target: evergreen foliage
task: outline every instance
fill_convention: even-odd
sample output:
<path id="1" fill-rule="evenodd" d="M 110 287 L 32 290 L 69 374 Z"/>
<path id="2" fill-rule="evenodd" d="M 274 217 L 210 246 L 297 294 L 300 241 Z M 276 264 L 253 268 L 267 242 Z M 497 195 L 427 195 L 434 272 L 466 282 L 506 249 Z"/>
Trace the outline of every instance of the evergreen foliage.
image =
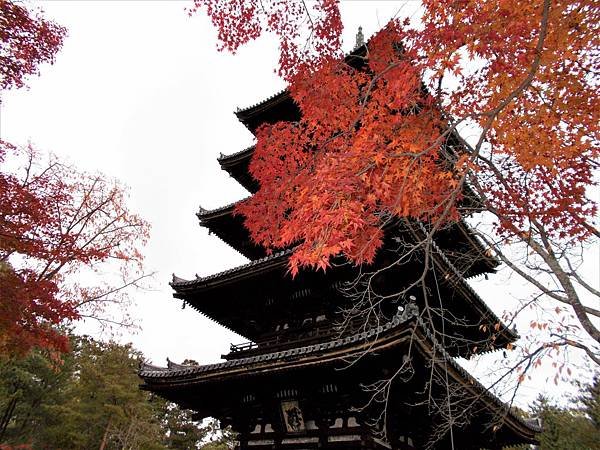
<path id="1" fill-rule="evenodd" d="M 540 450 L 587 450 L 600 448 L 600 425 L 599 421 L 600 403 L 600 378 L 596 377 L 592 385 L 581 385 L 582 394 L 576 399 L 577 403 L 568 407 L 558 406 L 541 395 L 532 406 L 532 415 L 541 418 L 543 426 L 543 432 L 538 436 L 540 440 Z"/>
<path id="2" fill-rule="evenodd" d="M 75 450 L 92 449 L 142 449 L 147 450 L 178 449 L 185 450 L 201 448 L 223 450 L 230 448 L 233 438 L 228 431 L 221 432 L 214 421 L 204 425 L 192 420 L 191 413 L 139 389 L 137 370 L 144 356 L 130 346 L 112 342 L 100 342 L 86 336 L 72 338 L 72 351 L 58 363 L 42 351 L 31 352 L 26 358 L 0 361 L 0 449 L 18 448 Z"/>

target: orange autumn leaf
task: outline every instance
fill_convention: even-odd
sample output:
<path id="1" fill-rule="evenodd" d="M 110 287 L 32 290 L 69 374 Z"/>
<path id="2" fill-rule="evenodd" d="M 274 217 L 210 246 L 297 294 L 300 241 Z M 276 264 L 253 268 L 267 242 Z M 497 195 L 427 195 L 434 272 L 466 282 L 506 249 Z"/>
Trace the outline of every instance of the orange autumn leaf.
<path id="1" fill-rule="evenodd" d="M 296 244 L 292 267 L 327 267 L 326 261 L 340 253 L 355 263 L 371 262 L 382 241 L 381 218 L 392 216 L 440 224 L 458 219 L 465 179 L 475 180 L 486 207 L 497 215 L 496 231 L 505 238 L 529 239 L 531 223 L 540 223 L 553 238 L 576 243 L 591 236 L 588 223 L 597 213 L 597 205 L 586 197 L 586 189 L 594 183 L 592 171 L 599 154 L 598 138 L 599 108 L 597 98 L 600 7 L 591 0 L 557 2 L 450 0 L 425 0 L 419 27 L 394 19 L 367 42 L 364 55 L 346 60 L 342 56 L 340 35 L 342 26 L 337 0 L 321 0 L 316 2 L 252 0 L 231 3 L 224 0 L 195 0 L 194 10 L 205 9 L 218 30 L 222 47 L 233 51 L 264 32 L 274 33 L 280 44 L 279 72 L 289 83 L 289 91 L 303 114 L 299 122 L 265 125 L 256 132 L 257 144 L 250 170 L 261 186 L 256 195 L 238 208 L 254 241 L 272 250 Z M 471 149 L 451 141 L 449 127 L 462 122 L 486 131 L 482 142 Z M 309 41 L 301 31 L 309 13 Z M 443 83 L 448 76 L 455 77 L 455 87 Z"/>

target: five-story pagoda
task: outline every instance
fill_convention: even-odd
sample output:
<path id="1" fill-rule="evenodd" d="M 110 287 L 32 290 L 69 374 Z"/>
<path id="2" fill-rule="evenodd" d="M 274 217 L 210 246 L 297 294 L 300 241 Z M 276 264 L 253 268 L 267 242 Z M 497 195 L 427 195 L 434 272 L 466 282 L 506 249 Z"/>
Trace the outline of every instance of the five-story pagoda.
<path id="1" fill-rule="evenodd" d="M 252 242 L 240 216 L 233 214 L 234 204 L 210 211 L 202 209 L 197 213 L 200 223 L 250 260 L 248 264 L 210 276 L 187 280 L 173 276 L 174 297 L 247 339 L 247 343 L 231 346 L 222 363 L 190 366 L 171 363 L 165 368 L 145 365 L 140 370 L 144 388 L 195 412 L 197 418 L 213 416 L 239 433 L 239 449 L 407 449 L 428 447 L 465 449 L 496 448 L 535 441 L 536 426 L 521 419 L 456 363 L 454 357 L 470 357 L 476 348 L 488 351 L 508 346 L 517 338 L 470 287 L 464 278 L 493 272 L 497 262 L 488 256 L 465 223 L 460 222 L 436 234 L 431 250 L 431 268 L 426 271 L 427 299 L 423 298 L 422 288 L 407 292 L 401 298 L 378 304 L 376 313 L 369 318 L 351 313 L 353 298 L 342 288 L 357 278 L 360 268 L 342 264 L 326 272 L 302 271 L 293 280 L 287 273 L 287 261 L 292 249 L 269 255 Z M 238 119 L 253 133 L 263 123 L 298 120 L 300 112 L 286 90 L 254 106 L 237 112 Z M 387 270 L 374 280 L 382 290 L 399 291 L 412 284 L 424 268 L 422 259 L 413 258 L 400 268 Z M 220 166 L 252 194 L 259 188 L 247 169 L 254 149 L 250 148 L 219 158 Z M 397 243 L 421 240 L 419 231 L 395 225 L 387 227 L 385 243 L 371 268 L 386 266 L 402 247 Z M 437 316 L 422 316 L 426 300 L 429 309 L 443 312 Z"/>

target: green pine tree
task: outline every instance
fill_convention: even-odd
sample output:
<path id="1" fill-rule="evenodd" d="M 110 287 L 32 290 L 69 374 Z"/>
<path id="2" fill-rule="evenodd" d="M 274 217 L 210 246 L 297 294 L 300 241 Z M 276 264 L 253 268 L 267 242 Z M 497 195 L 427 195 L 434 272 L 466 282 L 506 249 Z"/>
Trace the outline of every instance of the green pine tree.
<path id="1" fill-rule="evenodd" d="M 0 445 L 28 445 L 35 450 L 42 449 L 79 450 L 95 449 L 108 450 L 116 449 L 147 450 L 173 449 L 184 450 L 198 449 L 209 441 L 215 450 L 231 448 L 232 433 L 217 431 L 214 423 L 205 426 L 193 420 L 190 412 L 139 389 L 137 370 L 144 356 L 130 346 L 111 342 L 100 342 L 87 337 L 73 337 L 72 350 L 60 365 L 41 352 L 35 351 L 22 360 L 0 360 Z"/>
<path id="2" fill-rule="evenodd" d="M 553 404 L 545 398 L 540 396 L 534 404 L 532 409 L 533 415 L 542 418 L 543 431 L 539 436 L 541 450 L 587 450 L 600 449 L 600 428 L 597 421 L 600 408 L 600 401 L 598 385 L 598 379 L 591 386 L 585 386 L 584 394 L 579 398 L 583 407 L 577 404 L 569 407 L 564 407 Z"/>

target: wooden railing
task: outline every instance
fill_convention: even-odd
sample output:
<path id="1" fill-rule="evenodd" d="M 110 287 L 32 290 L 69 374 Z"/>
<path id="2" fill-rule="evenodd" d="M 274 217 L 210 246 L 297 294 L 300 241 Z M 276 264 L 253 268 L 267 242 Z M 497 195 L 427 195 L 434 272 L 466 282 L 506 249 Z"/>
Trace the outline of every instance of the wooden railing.
<path id="1" fill-rule="evenodd" d="M 256 343 L 252 342 L 247 342 L 239 344 L 230 344 L 230 355 L 223 355 L 229 359 L 235 359 L 252 354 L 270 352 L 275 352 L 290 346 L 300 346 L 309 345 L 339 334 L 331 325 L 331 323 L 328 323 L 323 326 L 309 329 L 303 328 L 284 330 L 287 332 L 277 332 L 272 334 L 269 338 L 260 340 Z"/>
<path id="2" fill-rule="evenodd" d="M 233 353 L 251 350 L 258 348 L 258 344 L 250 341 L 239 344 L 230 344 L 230 352 Z"/>
<path id="3" fill-rule="evenodd" d="M 274 352 L 291 347 L 296 347 L 308 345 L 339 337 L 339 331 L 334 327 L 330 321 L 320 322 L 319 326 L 311 325 L 306 325 L 290 329 L 275 331 L 265 334 L 256 342 L 246 342 L 239 344 L 230 344 L 230 354 L 221 356 L 226 359 L 236 359 L 248 356 L 270 352 Z M 345 335 L 358 331 L 364 326 L 364 320 L 360 316 L 350 323 L 344 334 Z"/>

